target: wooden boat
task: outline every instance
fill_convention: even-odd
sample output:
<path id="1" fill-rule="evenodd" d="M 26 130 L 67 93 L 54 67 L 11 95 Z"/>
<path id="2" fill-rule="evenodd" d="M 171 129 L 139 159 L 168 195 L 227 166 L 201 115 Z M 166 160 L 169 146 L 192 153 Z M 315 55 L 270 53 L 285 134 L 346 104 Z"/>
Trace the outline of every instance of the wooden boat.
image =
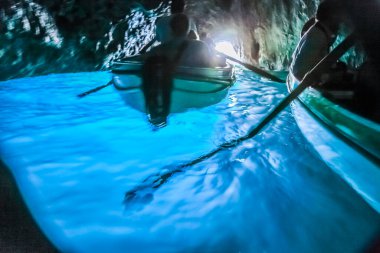
<path id="1" fill-rule="evenodd" d="M 325 163 L 344 179 L 349 184 L 377 211 L 380 212 L 380 124 L 367 119 L 348 110 L 326 98 L 321 92 L 309 86 L 299 97 L 298 100 L 294 101 L 292 105 L 292 109 L 298 125 L 305 137 L 309 141 Z M 291 91 L 300 83 L 290 72 L 288 77 L 287 88 Z M 338 93 L 341 91 L 334 91 Z"/>
<path id="2" fill-rule="evenodd" d="M 174 78 L 173 88 L 171 100 L 170 112 L 174 113 L 184 111 L 190 108 L 200 108 L 212 105 L 219 102 L 227 95 L 228 89 L 233 83 L 235 79 L 233 66 L 228 65 L 225 67 L 207 68 L 189 67 L 181 66 L 177 67 Z M 145 103 L 143 93 L 141 89 L 141 76 L 142 62 L 138 61 L 115 61 L 112 68 L 114 86 L 118 91 L 126 104 L 140 111 L 145 112 Z"/>

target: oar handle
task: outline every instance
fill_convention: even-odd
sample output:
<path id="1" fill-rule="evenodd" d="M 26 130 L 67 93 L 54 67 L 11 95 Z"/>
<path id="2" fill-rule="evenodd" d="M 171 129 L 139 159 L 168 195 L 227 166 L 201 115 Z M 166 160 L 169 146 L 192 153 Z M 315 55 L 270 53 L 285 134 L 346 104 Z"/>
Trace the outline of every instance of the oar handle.
<path id="1" fill-rule="evenodd" d="M 320 75 L 329 71 L 329 68 L 345 53 L 353 46 L 357 38 L 355 33 L 352 33 L 348 36 L 337 46 L 327 55 L 312 69 L 307 73 L 301 82 L 309 82 L 316 79 L 320 78 Z"/>

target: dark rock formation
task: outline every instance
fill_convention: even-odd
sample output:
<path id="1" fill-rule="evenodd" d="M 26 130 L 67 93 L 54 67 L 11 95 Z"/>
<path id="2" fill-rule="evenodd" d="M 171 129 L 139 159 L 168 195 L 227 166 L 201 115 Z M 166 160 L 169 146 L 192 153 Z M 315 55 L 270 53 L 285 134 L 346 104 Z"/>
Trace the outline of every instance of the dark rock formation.
<path id="1" fill-rule="evenodd" d="M 90 71 L 105 68 L 112 59 L 135 54 L 153 38 L 154 22 L 157 16 L 167 13 L 169 0 L 141 0 L 137 1 L 117 0 L 95 0 L 90 3 L 83 0 L 1 0 L 0 13 L 0 80 L 5 79 L 59 72 Z M 186 12 L 194 19 L 200 32 L 206 31 L 216 40 L 227 40 L 232 42 L 245 61 L 255 63 L 270 69 L 286 69 L 291 59 L 292 53 L 299 39 L 302 26 L 315 12 L 319 0 L 210 0 L 204 1 L 188 0 Z M 372 22 L 378 22 L 378 13 L 367 6 L 380 5 L 374 0 L 368 0 L 365 5 L 356 0 L 343 4 L 351 6 L 358 5 L 362 7 L 352 7 L 352 17 L 361 21 L 361 28 Z M 363 34 L 366 34 L 367 47 L 376 48 L 371 44 L 380 43 L 367 38 L 370 33 L 364 30 L 373 28 L 362 28 Z M 357 8 L 371 12 L 364 16 Z M 373 55 L 378 51 L 373 50 Z"/>

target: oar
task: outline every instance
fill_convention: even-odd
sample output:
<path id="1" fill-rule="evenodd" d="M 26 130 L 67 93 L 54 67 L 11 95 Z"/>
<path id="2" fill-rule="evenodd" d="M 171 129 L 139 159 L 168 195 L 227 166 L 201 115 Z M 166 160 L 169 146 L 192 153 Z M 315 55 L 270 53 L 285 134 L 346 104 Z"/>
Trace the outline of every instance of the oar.
<path id="1" fill-rule="evenodd" d="M 90 94 L 98 91 L 104 88 L 113 84 L 113 82 L 111 79 L 107 84 L 99 86 L 95 88 L 79 94 L 78 93 L 77 97 L 82 98 Z"/>
<path id="2" fill-rule="evenodd" d="M 96 92 L 113 84 L 112 80 L 107 83 L 108 84 L 102 85 L 97 87 L 82 93 L 78 94 L 77 97 L 82 98 L 88 95 Z M 151 47 L 156 41 L 156 39 L 153 39 L 146 45 L 141 49 L 139 54 L 142 54 L 146 52 L 149 47 Z"/>
<path id="3" fill-rule="evenodd" d="M 225 54 L 221 52 L 217 51 L 219 55 L 220 55 L 232 61 L 237 63 L 254 72 L 264 77 L 276 82 L 285 83 L 286 81 L 287 80 L 283 80 L 276 76 L 260 68 L 255 66 L 241 61 L 231 56 Z"/>
<path id="4" fill-rule="evenodd" d="M 213 156 L 219 152 L 225 149 L 236 146 L 240 143 L 255 136 L 290 103 L 309 86 L 316 83 L 322 73 L 326 73 L 334 62 L 335 62 L 350 48 L 354 45 L 355 39 L 354 35 L 351 34 L 331 52 L 325 57 L 309 72 L 306 75 L 296 88 L 285 97 L 263 120 L 246 135 L 231 141 L 225 143 L 221 145 L 214 150 L 196 159 L 172 168 L 168 168 L 168 172 L 150 176 L 144 180 L 142 184 L 138 186 L 134 189 L 127 192 L 125 196 L 125 201 L 129 201 L 132 200 L 138 196 L 138 192 L 146 192 L 150 195 L 149 190 L 152 191 L 158 188 L 169 180 L 172 175 L 183 172 L 183 169 L 201 162 Z"/>
<path id="5" fill-rule="evenodd" d="M 146 53 L 146 52 L 157 40 L 158 39 L 154 38 L 140 50 L 140 54 Z"/>

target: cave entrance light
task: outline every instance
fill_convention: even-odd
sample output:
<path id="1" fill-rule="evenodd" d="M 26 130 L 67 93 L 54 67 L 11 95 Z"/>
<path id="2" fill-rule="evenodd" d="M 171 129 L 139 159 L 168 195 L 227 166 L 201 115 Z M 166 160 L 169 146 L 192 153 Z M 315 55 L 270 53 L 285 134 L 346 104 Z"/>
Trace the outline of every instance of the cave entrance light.
<path id="1" fill-rule="evenodd" d="M 220 52 L 237 59 L 241 59 L 240 58 L 237 53 L 232 43 L 228 41 L 222 40 L 224 41 L 219 41 L 215 43 L 215 50 Z"/>

